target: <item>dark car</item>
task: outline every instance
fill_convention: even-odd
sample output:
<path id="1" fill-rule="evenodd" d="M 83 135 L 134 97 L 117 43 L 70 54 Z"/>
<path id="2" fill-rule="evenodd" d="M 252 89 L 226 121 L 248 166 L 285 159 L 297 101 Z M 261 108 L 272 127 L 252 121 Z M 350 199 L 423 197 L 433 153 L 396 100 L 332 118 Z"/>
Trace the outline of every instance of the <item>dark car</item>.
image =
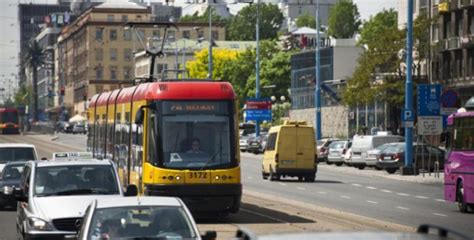
<path id="1" fill-rule="evenodd" d="M 73 134 L 85 134 L 87 133 L 86 126 L 83 124 L 78 123 L 74 124 L 72 131 Z"/>
<path id="2" fill-rule="evenodd" d="M 416 167 L 417 170 L 421 169 L 425 169 L 430 172 L 435 171 L 437 167 L 442 171 L 444 164 L 444 159 L 445 151 L 437 147 L 431 145 L 423 144 L 416 144 L 416 142 L 413 146 L 413 154 L 414 156 L 413 163 Z M 387 172 L 391 174 L 397 172 L 395 171 L 404 165 L 405 153 L 405 143 L 396 143 L 385 149 L 380 152 L 377 158 L 376 166 L 387 171 Z"/>
<path id="3" fill-rule="evenodd" d="M 0 208 L 4 209 L 9 207 L 16 210 L 16 205 L 17 201 L 13 195 L 4 195 L 3 190 L 4 187 L 10 187 L 19 188 L 21 176 L 24 166 L 26 162 L 22 161 L 17 162 L 8 162 L 5 166 L 3 170 L 0 174 Z"/>
<path id="4" fill-rule="evenodd" d="M 73 128 L 74 130 L 75 123 L 71 123 L 73 122 L 69 123 L 66 123 L 64 126 L 64 133 L 73 133 Z"/>
<path id="5" fill-rule="evenodd" d="M 267 133 L 263 133 L 258 137 L 249 138 L 248 142 L 247 151 L 250 152 L 255 153 L 253 154 L 263 153 L 265 149 L 267 141 Z"/>

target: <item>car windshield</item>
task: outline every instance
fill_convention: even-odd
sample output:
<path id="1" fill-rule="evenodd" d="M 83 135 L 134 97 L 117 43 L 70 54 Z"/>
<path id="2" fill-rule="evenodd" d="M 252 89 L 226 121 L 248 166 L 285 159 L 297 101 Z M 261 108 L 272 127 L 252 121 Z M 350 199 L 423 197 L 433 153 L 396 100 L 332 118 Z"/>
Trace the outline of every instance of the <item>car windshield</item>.
<path id="1" fill-rule="evenodd" d="M 35 160 L 35 156 L 33 148 L 27 147 L 6 147 L 4 148 L 0 148 L 0 163 L 3 163 L 15 161 L 22 161 Z"/>
<path id="2" fill-rule="evenodd" d="M 143 239 L 197 239 L 197 235 L 192 226 L 192 223 L 183 208 L 179 207 L 159 206 L 131 206 L 127 207 L 122 207 L 97 209 L 92 217 L 91 224 L 86 238 L 92 240 L 99 239 Z"/>
<path id="3" fill-rule="evenodd" d="M 22 164 L 17 164 L 13 165 L 13 164 L 11 165 L 7 165 L 3 170 L 0 176 L 0 179 L 5 180 L 16 180 L 20 179 L 21 175 L 21 174 L 23 171 L 24 165 Z"/>
<path id="4" fill-rule="evenodd" d="M 38 167 L 36 170 L 34 188 L 34 195 L 39 197 L 48 196 L 75 195 L 104 194 L 119 194 L 119 191 L 113 167 L 110 165 L 71 165 L 67 166 L 58 166 Z"/>
<path id="5" fill-rule="evenodd" d="M 336 142 L 332 142 L 329 146 L 330 149 L 340 149 L 344 147 L 345 142 L 343 141 L 334 141 Z"/>

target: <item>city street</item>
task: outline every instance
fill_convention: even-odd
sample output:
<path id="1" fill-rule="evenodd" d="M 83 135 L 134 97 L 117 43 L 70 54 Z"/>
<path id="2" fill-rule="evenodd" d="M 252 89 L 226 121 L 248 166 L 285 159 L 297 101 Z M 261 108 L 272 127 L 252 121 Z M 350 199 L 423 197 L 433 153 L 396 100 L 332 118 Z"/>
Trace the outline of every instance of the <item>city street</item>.
<path id="1" fill-rule="evenodd" d="M 198 219 L 199 227 L 201 231 L 212 229 L 218 231 L 218 237 L 230 238 L 238 227 L 245 227 L 261 234 L 280 232 L 367 230 L 411 231 L 423 222 L 443 226 L 473 236 L 474 214 L 461 214 L 454 203 L 447 203 L 443 201 L 443 189 L 442 180 L 432 181 L 425 183 L 398 180 L 385 177 L 387 174 L 370 170 L 361 171 L 354 168 L 329 166 L 324 163 L 320 164 L 315 183 L 307 183 L 299 182 L 294 179 L 283 179 L 277 183 L 261 179 L 261 155 L 242 153 L 242 179 L 244 191 L 243 204 L 240 212 L 223 220 Z M 0 142 L 30 142 L 37 146 L 40 157 L 50 157 L 51 152 L 60 151 L 77 151 L 84 150 L 86 137 L 82 135 L 69 135 L 61 134 L 56 137 L 44 135 L 0 136 Z M 15 235 L 15 211 L 0 212 L 0 239 L 13 239 Z"/>

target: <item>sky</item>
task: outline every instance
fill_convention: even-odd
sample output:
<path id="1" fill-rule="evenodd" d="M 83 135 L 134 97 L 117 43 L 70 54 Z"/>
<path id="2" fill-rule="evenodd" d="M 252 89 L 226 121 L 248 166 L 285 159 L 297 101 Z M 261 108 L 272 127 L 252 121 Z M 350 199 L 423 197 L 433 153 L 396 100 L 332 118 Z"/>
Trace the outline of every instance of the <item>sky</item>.
<path id="1" fill-rule="evenodd" d="M 19 46 L 19 29 L 17 15 L 17 3 L 55 3 L 55 0 L 0 0 L 0 70 L 0 89 L 6 88 L 4 92 L 0 90 L 0 100 L 7 94 L 12 94 L 12 87 L 14 87 L 16 80 Z M 374 15 L 384 9 L 397 8 L 397 0 L 353 0 L 358 6 L 361 17 L 361 19 L 366 20 L 372 15 Z M 176 5 L 184 5 L 185 0 L 176 0 Z M 238 4 L 242 7 L 246 4 Z M 239 8 L 239 5 L 231 8 Z"/>

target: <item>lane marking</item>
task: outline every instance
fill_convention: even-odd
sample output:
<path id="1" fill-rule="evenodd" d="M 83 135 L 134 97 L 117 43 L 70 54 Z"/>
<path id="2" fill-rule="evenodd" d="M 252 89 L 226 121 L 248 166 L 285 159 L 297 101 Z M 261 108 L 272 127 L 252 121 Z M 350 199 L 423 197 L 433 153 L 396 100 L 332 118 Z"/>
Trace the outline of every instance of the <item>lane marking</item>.
<path id="1" fill-rule="evenodd" d="M 421 199 L 428 199 L 428 197 L 417 195 L 414 197 Z"/>
<path id="2" fill-rule="evenodd" d="M 447 217 L 447 215 L 439 213 L 433 213 L 433 215 L 444 217 Z"/>
<path id="3" fill-rule="evenodd" d="M 350 185 L 357 187 L 362 187 L 362 185 L 353 183 L 353 184 Z"/>
<path id="4" fill-rule="evenodd" d="M 447 202 L 443 199 L 435 199 L 435 201 L 442 202 Z"/>
<path id="5" fill-rule="evenodd" d="M 297 187 L 297 189 L 305 191 L 306 189 L 302 187 Z"/>
<path id="6" fill-rule="evenodd" d="M 318 192 L 319 194 L 323 194 L 324 195 L 328 193 L 324 192 Z"/>
<path id="7" fill-rule="evenodd" d="M 243 209 L 241 206 L 240 211 L 242 211 L 256 215 L 262 217 L 268 218 L 281 223 L 287 223 L 287 222 L 277 218 L 264 214 L 255 212 L 255 211 L 248 210 L 244 208 Z"/>
<path id="8" fill-rule="evenodd" d="M 279 182 L 280 185 L 285 186 L 287 185 L 284 183 Z"/>
<path id="9" fill-rule="evenodd" d="M 392 191 L 384 189 L 380 190 L 382 192 L 388 193 L 392 193 Z"/>
<path id="10" fill-rule="evenodd" d="M 351 197 L 343 195 L 342 195 L 339 197 L 347 199 L 351 199 Z"/>
<path id="11" fill-rule="evenodd" d="M 376 187 L 366 186 L 367 189 L 376 190 L 377 188 Z"/>
<path id="12" fill-rule="evenodd" d="M 366 202 L 374 204 L 378 204 L 378 202 L 367 200 L 366 201 Z"/>
<path id="13" fill-rule="evenodd" d="M 410 210 L 410 208 L 409 208 L 398 206 L 397 209 L 406 210 Z"/>
<path id="14" fill-rule="evenodd" d="M 410 196 L 410 194 L 404 193 L 397 193 L 397 195 L 404 196 Z"/>

